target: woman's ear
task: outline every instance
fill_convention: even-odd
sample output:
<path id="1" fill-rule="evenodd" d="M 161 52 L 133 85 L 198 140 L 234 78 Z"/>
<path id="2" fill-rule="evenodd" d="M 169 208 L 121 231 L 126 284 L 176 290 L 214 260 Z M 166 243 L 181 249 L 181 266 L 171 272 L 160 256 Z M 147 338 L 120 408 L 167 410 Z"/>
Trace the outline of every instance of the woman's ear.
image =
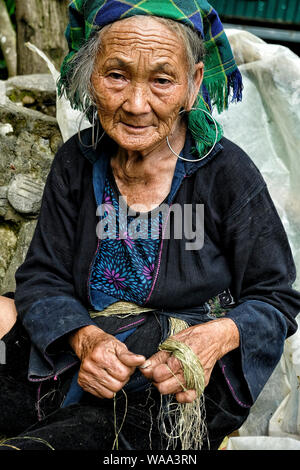
<path id="1" fill-rule="evenodd" d="M 197 97 L 203 80 L 204 72 L 204 66 L 203 62 L 198 62 L 200 63 L 196 64 L 195 69 L 193 80 L 193 88 L 188 99 L 187 104 L 186 111 L 189 111 L 192 107 Z"/>

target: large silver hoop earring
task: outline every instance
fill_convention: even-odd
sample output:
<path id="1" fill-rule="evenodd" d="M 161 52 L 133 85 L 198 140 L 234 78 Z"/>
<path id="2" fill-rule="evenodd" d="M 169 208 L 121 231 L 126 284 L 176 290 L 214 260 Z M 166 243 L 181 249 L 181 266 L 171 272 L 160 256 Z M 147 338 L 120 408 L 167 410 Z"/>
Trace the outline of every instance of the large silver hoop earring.
<path id="1" fill-rule="evenodd" d="M 92 131 L 92 143 L 91 145 L 87 145 L 82 142 L 81 135 L 81 127 L 83 120 L 85 117 L 88 110 L 86 110 L 83 114 L 81 118 L 78 130 L 78 137 L 79 141 L 83 147 L 88 148 L 92 148 L 95 150 L 103 137 L 105 133 L 105 130 L 102 134 L 99 139 L 99 120 L 95 118 L 97 117 L 97 112 L 96 110 L 93 114 Z M 95 137 L 95 127 L 97 127 L 96 132 L 96 140 Z"/>
<path id="2" fill-rule="evenodd" d="M 171 146 L 169 140 L 168 135 L 166 138 L 167 144 L 172 153 L 180 159 L 190 162 L 196 162 L 201 160 L 205 158 L 210 154 L 214 147 L 217 142 L 218 136 L 218 129 L 216 121 L 213 117 L 209 112 L 202 109 L 201 110 L 211 118 L 215 126 L 216 134 L 214 142 L 211 148 L 205 155 L 198 159 L 188 159 L 181 156 L 174 151 Z M 190 111 L 195 110 L 200 110 L 197 108 L 191 108 Z M 183 110 L 178 113 L 180 114 L 186 110 Z"/>

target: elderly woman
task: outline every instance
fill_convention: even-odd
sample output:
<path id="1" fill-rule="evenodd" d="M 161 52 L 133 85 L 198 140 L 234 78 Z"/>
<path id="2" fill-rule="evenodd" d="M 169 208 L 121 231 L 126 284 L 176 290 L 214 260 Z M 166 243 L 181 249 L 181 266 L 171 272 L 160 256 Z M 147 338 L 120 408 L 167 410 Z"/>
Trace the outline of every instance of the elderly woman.
<path id="1" fill-rule="evenodd" d="M 221 128 L 209 112 L 215 104 L 219 111 L 226 108 L 231 88 L 235 101 L 240 99 L 241 79 L 217 14 L 205 0 L 126 1 L 78 0 L 70 5 L 70 24 L 67 30 L 70 52 L 63 65 L 59 86 L 68 96 L 73 106 L 85 112 L 93 126 L 65 142 L 55 157 L 46 185 L 38 224 L 25 261 L 17 271 L 15 299 L 1 298 L 0 331 L 6 346 L 7 360 L 1 367 L 1 406 L 0 433 L 8 437 L 0 449 L 70 449 L 109 450 L 118 445 L 118 449 L 218 448 L 224 437 L 240 427 L 281 356 L 285 338 L 296 331 L 295 317 L 300 309 L 300 294 L 291 288 L 295 278 L 295 268 L 286 235 L 261 175 L 251 160 L 239 147 L 222 136 Z M 199 439 L 188 445 L 180 435 L 172 434 L 174 425 L 165 398 L 172 397 L 179 406 L 200 406 L 206 410 L 199 423 L 206 431 L 192 430 Z M 170 335 L 176 347 L 184 345 L 183 359 L 199 362 L 192 381 L 188 382 L 183 360 L 179 360 L 174 352 L 158 348 Z M 195 385 L 202 375 L 204 392 L 202 403 Z M 167 420 L 160 420 L 162 409 Z"/>

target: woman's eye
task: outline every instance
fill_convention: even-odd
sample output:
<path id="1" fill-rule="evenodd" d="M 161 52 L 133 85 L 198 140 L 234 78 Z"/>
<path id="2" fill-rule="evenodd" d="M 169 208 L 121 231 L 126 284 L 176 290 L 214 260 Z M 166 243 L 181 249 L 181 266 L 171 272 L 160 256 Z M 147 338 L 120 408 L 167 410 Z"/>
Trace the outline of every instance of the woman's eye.
<path id="1" fill-rule="evenodd" d="M 156 84 L 161 85 L 168 85 L 172 82 L 169 79 L 165 78 L 157 78 L 154 80 Z"/>
<path id="2" fill-rule="evenodd" d="M 125 78 L 122 74 L 115 72 L 113 72 L 109 74 L 109 77 L 115 80 L 124 80 Z"/>

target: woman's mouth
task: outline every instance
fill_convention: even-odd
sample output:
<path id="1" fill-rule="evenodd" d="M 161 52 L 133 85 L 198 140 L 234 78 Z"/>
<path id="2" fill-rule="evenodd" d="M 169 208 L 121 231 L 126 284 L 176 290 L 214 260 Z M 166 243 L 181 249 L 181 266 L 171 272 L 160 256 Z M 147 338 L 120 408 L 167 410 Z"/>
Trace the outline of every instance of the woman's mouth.
<path id="1" fill-rule="evenodd" d="M 151 126 L 143 126 L 139 125 L 131 124 L 125 122 L 121 122 L 129 131 L 136 132 L 142 132 L 146 129 L 150 127 Z"/>

